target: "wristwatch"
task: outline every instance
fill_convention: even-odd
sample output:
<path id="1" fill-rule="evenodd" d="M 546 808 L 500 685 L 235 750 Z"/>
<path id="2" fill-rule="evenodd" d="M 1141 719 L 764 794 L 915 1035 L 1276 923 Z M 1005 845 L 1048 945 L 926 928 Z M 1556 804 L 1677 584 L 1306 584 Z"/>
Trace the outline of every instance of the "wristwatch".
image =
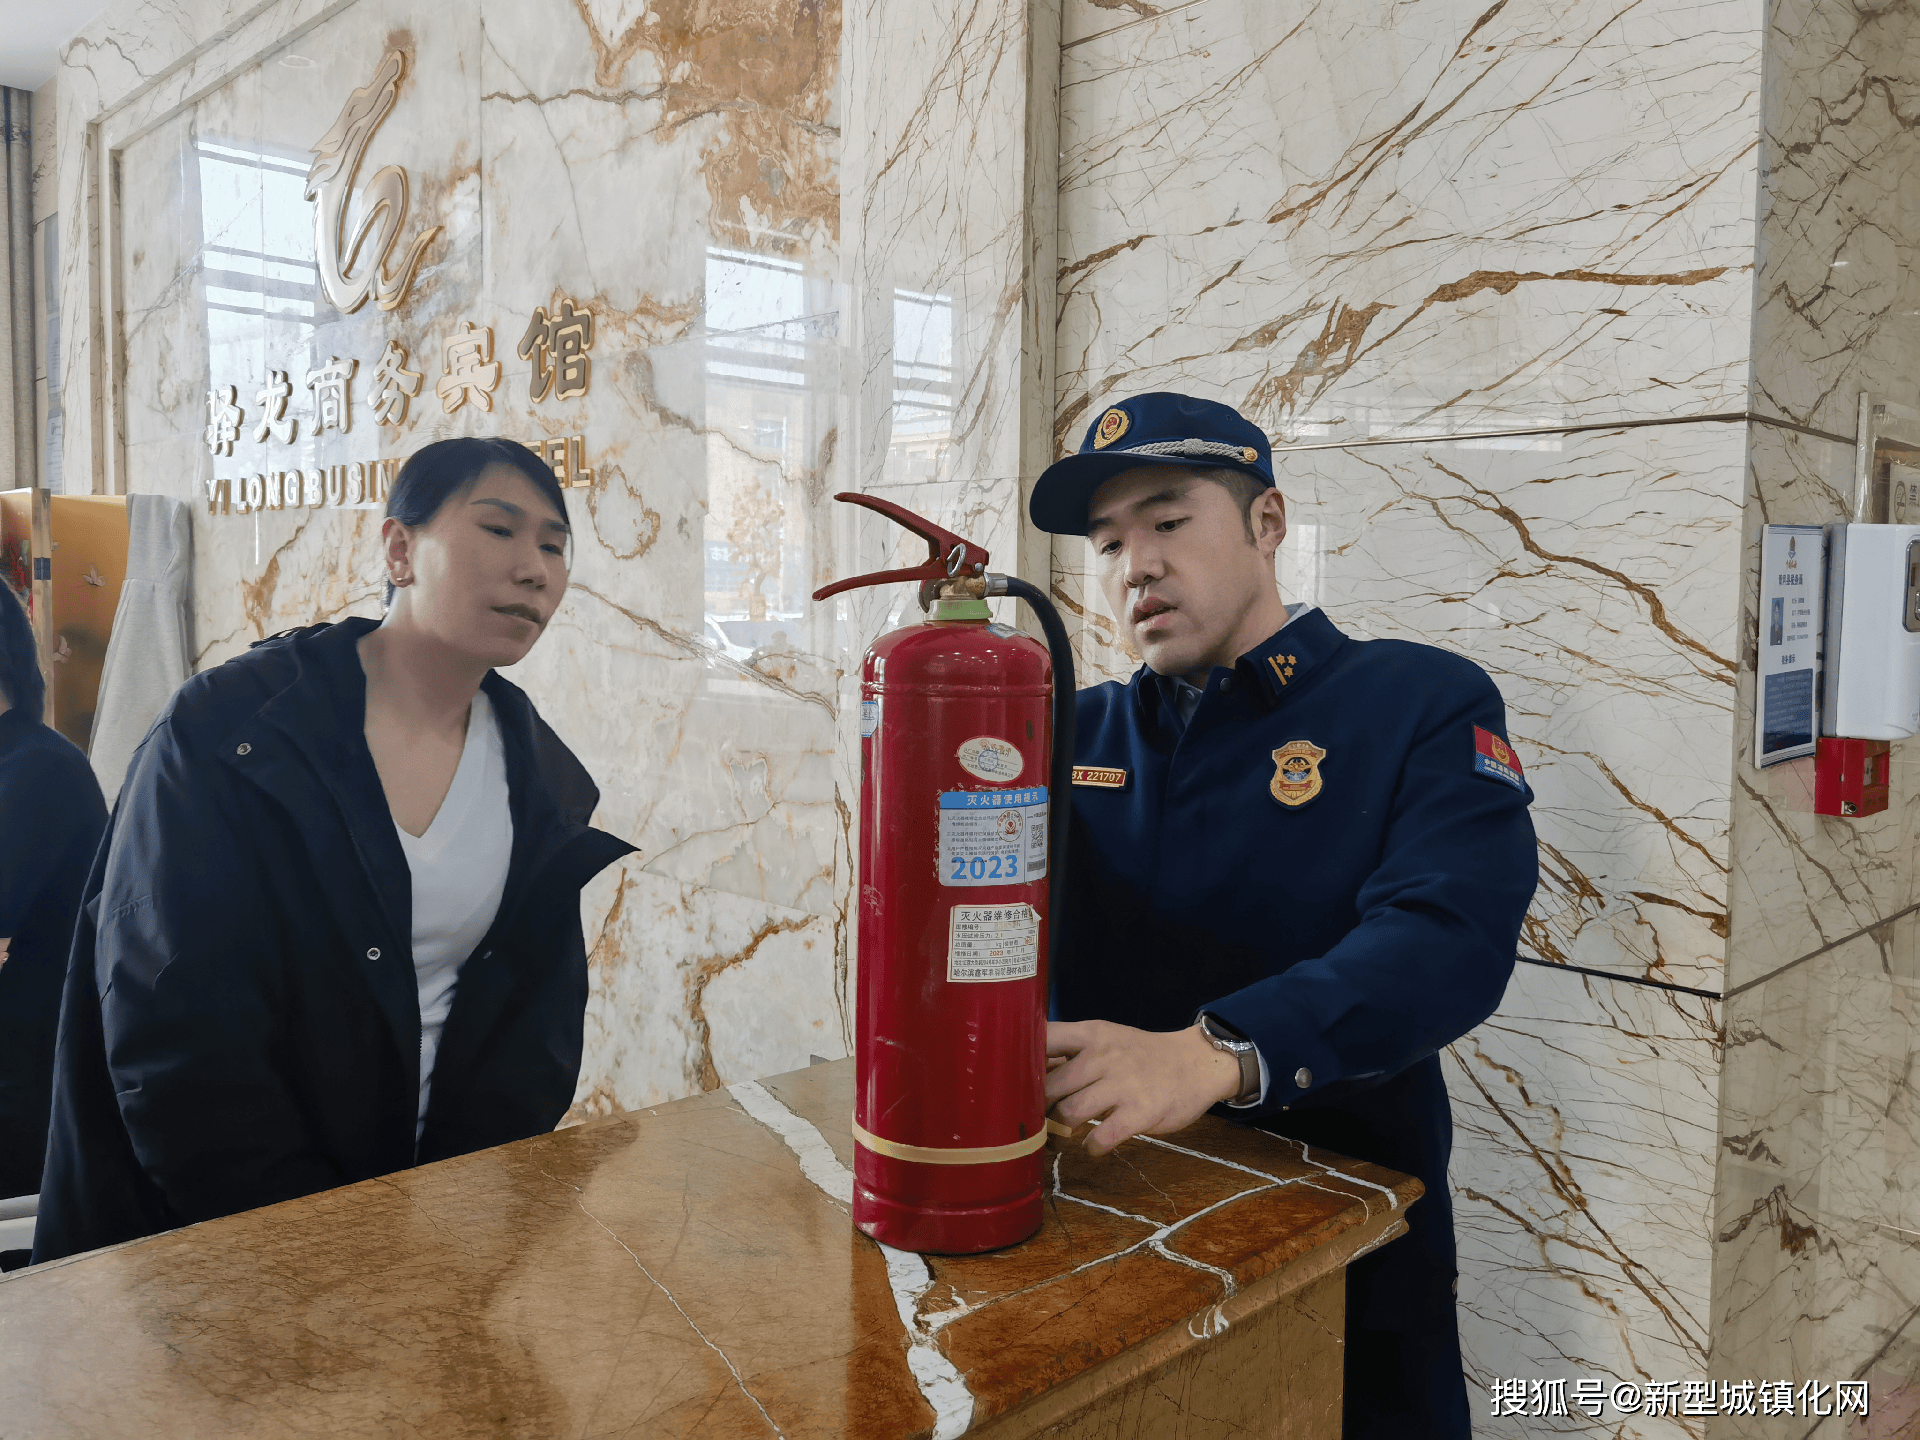
<path id="1" fill-rule="evenodd" d="M 1239 1064 L 1241 1083 L 1239 1091 L 1228 1104 L 1243 1108 L 1258 1102 L 1261 1089 L 1260 1061 L 1255 1044 L 1209 1012 L 1200 1012 L 1197 1022 L 1202 1033 L 1216 1049 L 1234 1057 Z"/>

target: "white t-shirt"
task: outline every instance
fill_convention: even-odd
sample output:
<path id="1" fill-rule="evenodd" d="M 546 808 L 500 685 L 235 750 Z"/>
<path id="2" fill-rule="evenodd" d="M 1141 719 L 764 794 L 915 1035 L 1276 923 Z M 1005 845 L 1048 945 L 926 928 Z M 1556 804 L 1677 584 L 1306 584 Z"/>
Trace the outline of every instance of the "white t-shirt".
<path id="1" fill-rule="evenodd" d="M 415 1140 L 423 1131 L 434 1061 L 460 969 L 491 926 L 502 899 L 512 848 L 512 825 L 504 751 L 498 727 L 485 692 L 475 692 L 461 757 L 448 791 L 427 831 L 417 838 L 395 825 L 412 877 L 412 946 L 421 1022 L 420 1079 Z"/>

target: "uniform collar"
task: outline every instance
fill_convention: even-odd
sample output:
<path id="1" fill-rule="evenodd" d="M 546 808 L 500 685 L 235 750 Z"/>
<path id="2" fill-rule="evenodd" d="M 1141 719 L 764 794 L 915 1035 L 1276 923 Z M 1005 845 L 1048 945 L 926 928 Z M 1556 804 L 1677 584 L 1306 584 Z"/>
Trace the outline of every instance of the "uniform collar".
<path id="1" fill-rule="evenodd" d="M 1237 685 L 1247 686 L 1271 708 L 1290 692 L 1299 689 L 1313 671 L 1325 665 L 1349 640 L 1320 609 L 1316 606 L 1288 622 L 1259 645 L 1242 655 L 1233 668 Z M 1167 726 L 1169 714 L 1177 714 L 1176 678 L 1157 674 L 1143 665 L 1133 678 L 1136 713 L 1142 722 Z M 1208 689 L 1216 683 L 1209 676 Z"/>
<path id="2" fill-rule="evenodd" d="M 1239 659 L 1235 670 L 1247 681 L 1254 681 L 1257 692 L 1266 696 L 1270 705 L 1278 703 L 1290 692 L 1301 687 L 1311 673 L 1331 659 L 1348 639 L 1318 607 L 1288 624 Z"/>

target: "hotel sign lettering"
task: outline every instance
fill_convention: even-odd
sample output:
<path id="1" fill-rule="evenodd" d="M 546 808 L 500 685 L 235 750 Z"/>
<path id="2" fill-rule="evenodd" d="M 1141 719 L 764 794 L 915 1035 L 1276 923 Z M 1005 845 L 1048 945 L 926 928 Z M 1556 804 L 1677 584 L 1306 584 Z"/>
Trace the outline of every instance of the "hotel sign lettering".
<path id="1" fill-rule="evenodd" d="M 265 510 L 351 506 L 359 506 L 384 500 L 401 462 L 396 460 L 264 472 L 242 477 L 208 479 L 206 485 L 208 514 L 244 514 Z"/>
<path id="2" fill-rule="evenodd" d="M 207 480 L 208 514 L 243 514 L 275 509 L 369 505 L 384 500 L 400 462 L 380 460 L 322 467 L 275 468 L 272 448 L 333 431 L 345 436 L 352 430 L 357 399 L 398 438 L 428 383 L 427 365 L 411 370 L 412 344 L 388 337 L 369 367 L 360 356 L 329 354 L 323 364 L 271 367 L 250 408 L 241 404 L 242 387 L 216 375 L 208 387 L 204 442 L 215 459 L 234 457 L 236 444 L 248 439 L 268 449 L 258 473 Z M 316 260 L 321 291 L 342 313 L 351 314 L 372 297 L 380 310 L 394 311 L 409 294 L 427 247 L 443 228 L 435 226 L 416 236 L 395 265 L 389 261 L 407 221 L 409 194 L 406 172 L 394 164 L 379 169 L 355 197 L 353 185 L 367 144 L 394 106 L 408 61 L 400 50 L 389 50 L 369 84 L 353 92 L 329 131 L 313 146 L 306 196 L 315 206 Z M 550 305 L 535 306 L 514 352 L 527 363 L 529 403 L 582 399 L 590 389 L 595 315 L 557 291 Z M 464 318 L 422 346 L 422 358 L 438 357 L 431 393 L 447 416 L 470 406 L 491 413 L 504 366 L 495 357 L 493 327 Z M 528 440 L 564 487 L 585 488 L 593 483 L 582 434 Z M 359 218 L 348 234 L 349 210 Z M 311 400 L 295 400 L 303 387 Z"/>
<path id="3" fill-rule="evenodd" d="M 261 445 L 293 445 L 303 419 L 309 439 L 331 430 L 346 434 L 353 428 L 353 384 L 360 367 L 360 358 L 331 355 L 325 364 L 302 372 L 312 400 L 305 416 L 285 414 L 294 389 L 287 369 L 270 369 L 268 383 L 254 395 L 261 419 L 249 431 L 236 384 L 215 385 L 207 391 L 208 418 L 203 440 L 214 458 L 230 457 L 245 434 Z M 320 470 L 266 471 L 238 480 L 208 480 L 209 513 L 238 513 L 303 505 L 372 503 L 385 497 L 383 477 L 395 462 L 382 461 Z M 552 308 L 537 307 L 518 352 L 530 365 L 529 393 L 533 400 L 584 398 L 590 385 L 594 315 L 562 294 Z M 493 329 L 464 319 L 438 344 L 442 366 L 433 391 L 449 416 L 469 403 L 489 412 L 502 377 L 502 364 L 494 358 Z M 402 341 L 388 339 L 360 394 L 378 423 L 398 429 L 409 424 L 411 403 L 424 389 L 424 373 L 408 369 L 410 350 Z M 587 488 L 594 482 L 582 434 L 526 441 L 553 469 L 562 487 Z"/>
<path id="4" fill-rule="evenodd" d="M 245 514 L 268 510 L 331 507 L 356 507 L 384 502 L 402 463 L 398 458 L 377 461 L 257 472 L 246 476 L 209 478 L 206 482 L 207 514 Z M 523 442 L 551 468 L 562 488 L 589 488 L 593 485 L 594 473 L 586 464 L 584 434 L 532 438 Z"/>

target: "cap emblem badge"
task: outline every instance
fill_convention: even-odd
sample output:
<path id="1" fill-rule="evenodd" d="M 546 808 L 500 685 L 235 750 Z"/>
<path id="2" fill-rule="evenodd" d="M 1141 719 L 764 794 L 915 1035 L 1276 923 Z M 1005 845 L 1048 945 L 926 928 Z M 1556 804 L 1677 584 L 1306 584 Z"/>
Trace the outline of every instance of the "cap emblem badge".
<path id="1" fill-rule="evenodd" d="M 1323 782 L 1318 767 L 1328 752 L 1306 740 L 1294 740 L 1271 752 L 1276 768 L 1270 784 L 1270 792 L 1277 801 L 1288 808 L 1297 808 L 1314 799 L 1322 790 Z"/>
<path id="2" fill-rule="evenodd" d="M 1118 440 L 1127 432 L 1130 422 L 1126 412 L 1118 408 L 1110 408 L 1103 414 L 1096 427 L 1093 439 L 1093 446 L 1096 450 L 1104 448 Z"/>

